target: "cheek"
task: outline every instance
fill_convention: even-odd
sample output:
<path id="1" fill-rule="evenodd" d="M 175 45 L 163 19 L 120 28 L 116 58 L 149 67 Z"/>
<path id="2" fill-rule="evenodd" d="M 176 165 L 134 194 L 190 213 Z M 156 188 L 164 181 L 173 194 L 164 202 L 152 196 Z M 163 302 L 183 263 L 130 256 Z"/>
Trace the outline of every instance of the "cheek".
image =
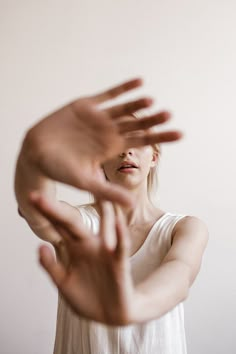
<path id="1" fill-rule="evenodd" d="M 140 156 L 140 160 L 145 162 L 145 164 L 147 164 L 151 163 L 153 156 L 153 151 L 151 147 L 147 146 L 148 147 L 144 147 Z"/>
<path id="2" fill-rule="evenodd" d="M 151 146 L 147 145 L 149 146 L 145 146 L 141 148 L 141 151 L 140 149 L 141 154 L 148 155 L 152 155 L 153 150 Z"/>

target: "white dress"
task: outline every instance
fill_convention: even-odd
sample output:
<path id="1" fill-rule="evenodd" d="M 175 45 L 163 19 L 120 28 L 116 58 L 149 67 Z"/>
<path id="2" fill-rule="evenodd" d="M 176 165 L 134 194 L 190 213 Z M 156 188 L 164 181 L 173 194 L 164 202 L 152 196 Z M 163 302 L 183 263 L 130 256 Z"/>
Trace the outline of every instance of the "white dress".
<path id="1" fill-rule="evenodd" d="M 81 318 L 73 313 L 63 299 L 59 296 L 54 354 L 187 354 L 184 321 L 184 312 L 183 303 L 179 304 L 159 319 L 153 320 L 143 324 L 116 327 L 104 325 L 97 322 Z M 141 248 L 130 258 L 132 275 L 135 285 L 142 281 L 154 270 L 158 267 L 167 253 L 171 246 L 171 237 L 172 231 L 175 225 L 185 215 L 177 215 L 170 213 L 165 213 L 153 226 Z M 82 216 L 84 223 L 97 234 L 99 227 L 99 216 L 95 209 L 90 205 L 85 205 L 78 208 Z"/>

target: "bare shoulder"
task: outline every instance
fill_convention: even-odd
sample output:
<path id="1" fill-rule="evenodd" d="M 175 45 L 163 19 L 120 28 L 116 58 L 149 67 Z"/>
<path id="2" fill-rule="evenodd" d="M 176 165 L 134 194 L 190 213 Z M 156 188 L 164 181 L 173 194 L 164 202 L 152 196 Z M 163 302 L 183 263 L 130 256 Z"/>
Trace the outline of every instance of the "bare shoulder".
<path id="1" fill-rule="evenodd" d="M 209 236 L 208 228 L 205 222 L 199 218 L 195 216 L 186 216 L 178 221 L 174 227 L 172 233 L 172 238 L 179 237 L 186 237 L 190 238 L 194 237 L 200 239 L 198 240 L 202 240 L 203 243 L 207 243 Z"/>
<path id="2" fill-rule="evenodd" d="M 203 230 L 203 229 L 207 230 L 207 226 L 205 222 L 199 218 L 195 216 L 185 216 L 177 222 L 173 230 L 173 232 L 174 232 L 180 229 L 199 229 Z"/>

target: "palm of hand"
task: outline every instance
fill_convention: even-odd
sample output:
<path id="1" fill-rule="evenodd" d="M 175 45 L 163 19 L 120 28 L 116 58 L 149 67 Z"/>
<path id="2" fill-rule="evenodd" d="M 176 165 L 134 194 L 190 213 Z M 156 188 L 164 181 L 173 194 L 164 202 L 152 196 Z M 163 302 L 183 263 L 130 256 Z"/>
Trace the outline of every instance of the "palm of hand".
<path id="1" fill-rule="evenodd" d="M 78 134 L 84 143 L 78 147 L 82 150 L 79 152 L 85 155 L 81 155 L 85 163 L 91 160 L 95 162 L 102 163 L 120 152 L 124 148 L 125 140 L 119 131 L 118 126 L 113 118 L 112 113 L 107 110 L 100 110 L 92 99 L 87 98 L 78 100 L 72 104 L 72 109 L 74 113 L 75 124 L 77 125 L 76 130 L 76 135 Z M 120 116 L 124 115 L 126 113 L 121 111 Z"/>
<path id="2" fill-rule="evenodd" d="M 79 99 L 63 107 L 59 110 L 39 122 L 30 132 L 28 142 L 33 141 L 34 155 L 31 160 L 38 161 L 41 169 L 49 178 L 74 185 L 82 188 L 93 172 L 95 174 L 101 163 L 114 156 L 121 151 L 125 146 L 125 141 L 124 132 L 119 129 L 120 125 L 117 119 L 149 105 L 151 100 L 143 99 L 116 106 L 109 109 L 101 109 L 99 105 L 100 104 L 140 85 L 139 80 L 134 80 L 97 95 Z"/>
<path id="3" fill-rule="evenodd" d="M 69 242 L 67 246 L 70 262 L 66 276 L 63 281 L 64 290 L 63 295 L 75 312 L 85 317 L 105 323 L 110 324 L 116 324 L 128 317 L 129 308 L 133 290 L 130 272 L 130 265 L 127 259 L 121 259 L 112 252 L 104 248 L 99 239 L 99 236 L 93 236 L 89 239 L 84 239 L 78 242 Z"/>
<path id="4" fill-rule="evenodd" d="M 121 150 L 123 146 L 124 142 L 115 125 L 105 111 L 99 111 L 91 99 L 80 99 L 75 102 L 63 108 L 59 111 L 46 118 L 37 125 L 31 133 L 36 135 L 33 138 L 38 146 L 38 155 L 34 158 L 39 160 L 42 171 L 47 174 L 53 179 L 75 184 L 76 173 L 77 173 L 81 184 L 84 185 L 84 177 L 90 176 L 96 172 L 101 163 Z M 72 178 L 68 172 L 73 173 Z M 74 180 L 66 180 L 70 178 Z M 53 160 L 53 165 L 50 160 Z"/>
<path id="5" fill-rule="evenodd" d="M 102 110 L 99 105 L 143 84 L 138 80 L 132 80 L 98 95 L 79 99 L 64 107 L 41 121 L 30 130 L 25 143 L 29 159 L 42 174 L 56 181 L 68 184 L 81 189 L 88 190 L 98 198 L 111 200 L 123 204 L 130 204 L 130 199 L 121 187 L 108 184 L 101 171 L 101 164 L 127 148 L 151 144 L 155 142 L 160 142 L 176 140 L 180 138 L 179 132 L 164 132 L 157 134 L 148 134 L 139 133 L 156 124 L 163 123 L 170 118 L 166 112 L 153 115 L 145 119 L 136 120 L 125 122 L 120 119 L 152 104 L 152 100 L 143 98 L 135 101 L 113 106 Z"/>
<path id="6" fill-rule="evenodd" d="M 87 318 L 108 324 L 122 325 L 128 323 L 132 309 L 134 290 L 132 281 L 128 256 L 129 250 L 129 236 L 123 215 L 119 209 L 115 215 L 113 205 L 108 202 L 104 202 L 100 203 L 101 216 L 100 221 L 100 229 L 98 234 L 94 235 L 78 222 L 78 218 L 71 219 L 69 215 L 67 216 L 60 214 L 54 204 L 43 197 L 34 200 L 34 204 L 37 208 L 50 222 L 57 229 L 63 240 L 61 244 L 66 254 L 67 261 L 63 260 L 62 253 L 57 249 L 60 260 L 56 262 L 47 246 L 42 246 L 40 250 L 40 262 L 49 274 L 58 288 L 60 292 L 67 302 L 76 313 Z"/>

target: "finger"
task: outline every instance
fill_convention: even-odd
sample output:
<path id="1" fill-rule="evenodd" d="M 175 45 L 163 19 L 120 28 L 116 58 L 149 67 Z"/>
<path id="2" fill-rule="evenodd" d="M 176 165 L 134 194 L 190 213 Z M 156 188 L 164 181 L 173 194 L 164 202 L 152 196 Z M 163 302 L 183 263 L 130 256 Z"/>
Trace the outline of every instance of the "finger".
<path id="1" fill-rule="evenodd" d="M 156 114 L 146 118 L 129 120 L 118 123 L 120 133 L 124 133 L 131 132 L 137 130 L 145 130 L 150 128 L 158 124 L 162 124 L 166 122 L 170 119 L 170 113 L 168 112 L 162 112 L 157 114 Z"/>
<path id="2" fill-rule="evenodd" d="M 120 207 L 118 207 L 116 213 L 116 228 L 117 244 L 116 248 L 115 253 L 118 258 L 123 258 L 129 255 L 130 247 L 130 241 L 129 232 L 125 218 L 125 217 Z"/>
<path id="3" fill-rule="evenodd" d="M 167 131 L 169 132 L 154 133 L 150 134 L 150 133 L 142 133 L 131 136 L 126 137 L 126 143 L 125 141 L 126 149 L 132 147 L 139 147 L 143 146 L 156 144 L 160 143 L 164 143 L 176 141 L 182 138 L 183 134 L 179 131 Z"/>
<path id="4" fill-rule="evenodd" d="M 56 261 L 56 260 L 51 250 L 46 245 L 42 245 L 39 249 L 39 259 L 40 263 L 49 275 L 58 288 L 61 288 L 66 278 L 66 271 L 62 264 Z"/>
<path id="5" fill-rule="evenodd" d="M 143 98 L 133 101 L 130 102 L 117 105 L 116 105 L 105 110 L 112 118 L 115 118 L 120 117 L 125 115 L 129 115 L 141 109 L 147 108 L 151 106 L 153 103 L 153 99 L 149 97 L 145 98 Z"/>
<path id="6" fill-rule="evenodd" d="M 124 188 L 115 184 L 109 182 L 105 180 L 105 181 L 90 179 L 89 181 L 87 178 L 86 189 L 89 190 L 97 199 L 102 200 L 107 200 L 116 203 L 118 203 L 125 207 L 134 207 L 134 200 L 131 194 Z"/>
<path id="7" fill-rule="evenodd" d="M 116 246 L 116 241 L 115 220 L 115 216 L 114 209 L 112 203 L 111 203 L 107 201 L 100 201 L 99 204 L 100 213 L 101 217 L 100 222 L 100 232 L 99 232 L 103 246 L 107 249 L 110 250 L 114 250 Z"/>
<path id="8" fill-rule="evenodd" d="M 138 78 L 136 78 L 125 82 L 121 84 L 111 88 L 99 94 L 90 97 L 96 103 L 101 103 L 115 98 L 129 91 L 141 86 L 143 84 L 142 79 Z"/>
<path id="9" fill-rule="evenodd" d="M 86 227 L 82 223 L 78 213 L 78 220 L 72 213 L 72 207 L 68 206 L 64 203 L 56 201 L 52 201 L 44 195 L 37 193 L 39 192 L 33 191 L 29 197 L 31 202 L 41 214 L 51 222 L 58 231 L 60 231 L 59 226 L 66 231 L 68 236 L 69 234 L 72 239 L 77 239 L 86 238 L 90 236 L 89 232 Z M 65 233 L 62 232 L 61 234 L 65 239 Z"/>

